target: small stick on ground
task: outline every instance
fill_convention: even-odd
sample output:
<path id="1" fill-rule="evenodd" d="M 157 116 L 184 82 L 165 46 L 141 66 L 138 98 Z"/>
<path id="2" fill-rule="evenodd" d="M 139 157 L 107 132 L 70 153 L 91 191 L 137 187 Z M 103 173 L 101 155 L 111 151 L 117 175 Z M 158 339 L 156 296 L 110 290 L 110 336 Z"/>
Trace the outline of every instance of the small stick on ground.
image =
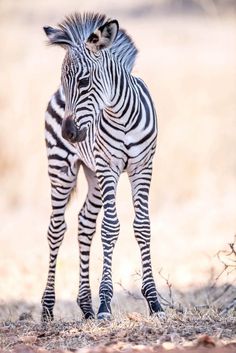
<path id="1" fill-rule="evenodd" d="M 118 284 L 123 290 L 126 294 L 136 300 L 144 300 L 144 298 L 140 296 L 138 296 L 133 293 L 123 286 L 122 282 L 120 281 L 121 282 L 116 282 L 116 284 Z"/>
<path id="2" fill-rule="evenodd" d="M 174 308 L 174 302 L 172 289 L 172 285 L 169 280 L 169 274 L 167 278 L 162 274 L 162 270 L 161 268 L 159 272 L 158 272 L 161 277 L 165 282 L 168 288 L 169 293 L 170 305 L 171 308 Z"/>

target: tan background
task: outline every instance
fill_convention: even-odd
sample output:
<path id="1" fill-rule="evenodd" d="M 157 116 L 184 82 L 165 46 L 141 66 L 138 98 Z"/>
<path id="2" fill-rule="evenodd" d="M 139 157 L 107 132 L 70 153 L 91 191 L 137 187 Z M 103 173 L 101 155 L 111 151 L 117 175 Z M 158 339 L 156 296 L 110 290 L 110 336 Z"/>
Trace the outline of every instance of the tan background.
<path id="1" fill-rule="evenodd" d="M 159 140 L 155 163 L 151 194 L 152 248 L 155 276 L 162 287 L 163 283 L 157 274 L 161 268 L 175 286 L 182 290 L 206 284 L 209 279 L 212 265 L 218 272 L 220 268 L 214 255 L 231 241 L 236 231 L 236 50 L 236 30 L 235 13 L 231 7 L 223 6 L 221 1 L 193 1 L 195 7 L 184 6 L 183 1 L 94 1 L 54 1 L 6 0 L 0 2 L 0 34 L 1 38 L 0 61 L 0 209 L 1 213 L 0 246 L 0 299 L 3 303 L 12 300 L 23 300 L 39 302 L 45 285 L 48 262 L 48 251 L 46 235 L 50 212 L 50 193 L 44 139 L 44 112 L 48 100 L 59 84 L 60 68 L 64 53 L 62 49 L 46 47 L 42 26 L 56 24 L 71 12 L 88 10 L 102 12 L 119 20 L 121 27 L 125 28 L 136 42 L 139 52 L 134 74 L 143 78 L 149 87 L 157 108 L 159 124 Z M 133 212 L 128 181 L 124 174 L 119 184 L 118 207 L 121 224 L 121 234 L 114 253 L 114 282 L 121 281 L 126 288 L 139 289 L 141 280 L 135 274 L 140 268 L 139 252 L 132 233 L 132 222 Z M 77 294 L 78 272 L 78 253 L 76 236 L 77 222 L 76 216 L 85 194 L 85 182 L 81 174 L 78 184 L 78 192 L 67 212 L 68 228 L 58 261 L 57 299 L 74 300 Z M 99 232 L 97 232 L 92 251 L 92 265 L 91 274 L 93 293 L 97 294 L 101 272 L 102 256 Z M 116 291 L 121 287 L 115 285 Z"/>

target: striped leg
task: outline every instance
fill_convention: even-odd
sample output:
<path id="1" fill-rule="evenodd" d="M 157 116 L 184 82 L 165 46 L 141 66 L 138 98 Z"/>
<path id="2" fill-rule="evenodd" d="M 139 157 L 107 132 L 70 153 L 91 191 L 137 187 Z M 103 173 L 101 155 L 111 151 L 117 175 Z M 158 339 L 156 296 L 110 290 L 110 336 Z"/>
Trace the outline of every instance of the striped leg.
<path id="1" fill-rule="evenodd" d="M 112 172 L 110 169 L 105 167 L 102 172 L 97 172 L 102 197 L 104 212 L 104 216 L 102 222 L 102 227 L 101 231 L 103 248 L 103 269 L 102 280 L 100 286 L 99 294 L 100 300 L 100 304 L 98 312 L 98 319 L 111 319 L 111 300 L 113 295 L 112 272 L 112 257 L 115 244 L 119 234 L 120 226 L 117 214 L 115 200 L 117 183 L 119 178 L 119 173 Z"/>
<path id="2" fill-rule="evenodd" d="M 142 293 L 147 301 L 151 315 L 155 313 L 163 310 L 158 300 L 157 292 L 155 284 L 153 277 L 151 261 L 150 248 L 150 241 L 151 237 L 150 226 L 149 211 L 148 206 L 149 190 L 151 181 L 152 171 L 152 163 L 148 167 L 133 173 L 130 173 L 129 176 L 131 184 L 134 208 L 135 212 L 135 216 L 133 224 L 134 232 L 136 238 L 140 248 L 141 253 L 142 265 Z"/>
<path id="3" fill-rule="evenodd" d="M 95 173 L 90 170 L 84 166 L 84 171 L 87 179 L 88 185 L 88 191 L 86 199 L 78 217 L 79 225 L 78 237 L 80 254 L 80 280 L 79 291 L 77 299 L 77 302 L 81 309 L 86 319 L 90 318 L 94 318 L 94 312 L 92 307 L 91 292 L 89 280 L 89 271 L 90 249 L 91 244 L 93 236 L 96 230 L 96 223 L 98 214 L 101 208 L 102 204 L 100 193 L 97 180 Z"/>
<path id="4" fill-rule="evenodd" d="M 74 165 L 72 166 L 63 166 L 61 174 L 57 169 L 54 174 L 52 171 L 53 168 L 49 169 L 49 173 L 51 178 L 51 196 L 52 210 L 48 232 L 48 241 L 50 252 L 48 276 L 45 290 L 41 301 L 42 305 L 42 321 L 53 320 L 53 309 L 55 302 L 55 281 L 56 263 L 58 252 L 63 240 L 66 229 L 65 216 L 65 210 L 69 200 L 71 192 L 75 186 L 77 177 L 78 165 Z M 65 168 L 68 172 L 66 174 Z"/>

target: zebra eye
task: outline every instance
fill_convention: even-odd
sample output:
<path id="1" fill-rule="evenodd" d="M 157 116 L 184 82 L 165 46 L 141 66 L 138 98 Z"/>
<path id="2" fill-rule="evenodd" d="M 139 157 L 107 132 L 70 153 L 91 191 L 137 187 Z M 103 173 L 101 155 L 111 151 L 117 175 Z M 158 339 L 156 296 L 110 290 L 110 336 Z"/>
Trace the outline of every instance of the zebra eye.
<path id="1" fill-rule="evenodd" d="M 80 88 L 87 87 L 89 84 L 89 77 L 85 77 L 80 79 L 79 80 L 79 86 Z"/>

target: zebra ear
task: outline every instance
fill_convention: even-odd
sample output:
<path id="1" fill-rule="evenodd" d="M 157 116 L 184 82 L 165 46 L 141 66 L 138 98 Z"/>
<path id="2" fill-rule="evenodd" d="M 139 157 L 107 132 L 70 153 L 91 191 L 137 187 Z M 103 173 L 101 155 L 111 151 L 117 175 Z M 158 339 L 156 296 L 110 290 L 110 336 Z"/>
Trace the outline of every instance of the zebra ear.
<path id="1" fill-rule="evenodd" d="M 67 33 L 60 29 L 54 28 L 49 26 L 45 26 L 44 28 L 43 26 L 44 31 L 48 38 L 48 44 L 53 45 L 59 45 L 63 47 L 63 48 L 67 48 L 68 46 L 72 46 L 73 44 L 70 39 Z"/>
<path id="2" fill-rule="evenodd" d="M 117 20 L 113 20 L 107 22 L 103 25 L 98 28 L 98 29 L 89 36 L 86 42 L 86 47 L 93 52 L 96 52 L 100 50 L 105 49 L 111 46 L 113 43 L 118 33 L 119 29 L 119 24 Z"/>

